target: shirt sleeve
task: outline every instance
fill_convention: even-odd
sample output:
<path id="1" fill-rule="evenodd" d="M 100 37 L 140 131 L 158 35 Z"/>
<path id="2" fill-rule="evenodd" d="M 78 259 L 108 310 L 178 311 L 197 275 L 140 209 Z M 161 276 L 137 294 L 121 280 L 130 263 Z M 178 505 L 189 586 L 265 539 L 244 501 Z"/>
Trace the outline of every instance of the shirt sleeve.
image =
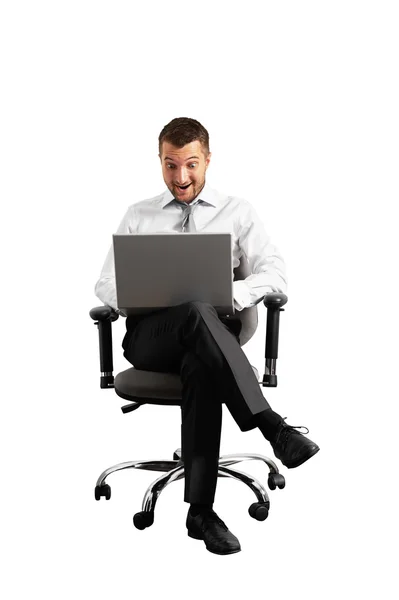
<path id="1" fill-rule="evenodd" d="M 107 255 L 101 272 L 100 277 L 95 286 L 95 295 L 106 305 L 108 305 L 117 310 L 117 300 L 115 278 L 115 271 L 113 245 L 112 243 Z M 127 211 L 120 224 L 116 232 L 117 234 L 133 233 L 135 229 L 134 209 L 132 205 Z"/>
<path id="2" fill-rule="evenodd" d="M 235 308 L 240 311 L 248 307 L 253 306 L 267 294 L 272 292 L 287 293 L 287 279 L 285 263 L 278 249 L 271 241 L 260 218 L 252 205 L 246 202 L 246 207 L 242 212 L 239 223 L 238 240 L 241 251 L 248 261 L 251 274 L 245 280 L 233 281 L 233 287 Z"/>

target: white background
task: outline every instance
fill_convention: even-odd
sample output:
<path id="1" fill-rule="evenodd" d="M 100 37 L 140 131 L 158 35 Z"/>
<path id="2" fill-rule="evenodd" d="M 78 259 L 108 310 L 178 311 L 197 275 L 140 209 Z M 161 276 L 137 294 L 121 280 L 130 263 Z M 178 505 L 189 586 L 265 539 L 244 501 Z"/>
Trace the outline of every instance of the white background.
<path id="1" fill-rule="evenodd" d="M 398 21 L 395 2 L 349 1 L 137 2 L 68 1 L 4 2 L 0 11 L 1 97 L 2 397 L 2 538 L 7 557 L 2 583 L 4 598 L 174 598 L 259 597 L 307 599 L 397 597 L 395 568 L 397 541 L 397 407 L 398 287 L 397 283 L 398 121 Z M 307 425 L 321 452 L 297 470 L 282 469 L 287 488 L 271 492 L 271 511 L 265 523 L 252 520 L 246 511 L 255 498 L 243 484 L 220 478 L 214 508 L 240 540 L 243 552 L 225 557 L 207 553 L 203 543 L 187 538 L 182 480 L 169 486 L 158 500 L 154 526 L 141 532 L 131 524 L 147 487 L 159 474 L 142 471 L 119 473 L 110 478 L 112 500 L 94 502 L 94 486 L 99 473 L 117 461 L 170 458 L 180 443 L 180 409 L 145 406 L 125 417 L 120 410 L 121 403 L 112 390 L 100 390 L 97 331 L 87 313 L 99 303 L 93 291 L 114 232 L 129 205 L 165 190 L 158 157 L 158 135 L 165 124 L 179 115 L 197 119 L 208 129 L 213 156 L 207 174 L 209 184 L 221 191 L 249 199 L 287 263 L 289 302 L 281 316 L 278 388 L 264 392 L 269 401 L 292 425 Z M 225 406 L 221 453 L 258 452 L 273 457 L 271 449 L 258 430 L 241 433 Z M 244 351 L 263 374 L 265 308 L 260 304 L 258 331 Z M 122 318 L 114 326 L 115 371 L 128 367 L 119 349 L 125 328 Z M 246 462 L 239 467 L 266 482 L 266 473 L 261 464 Z"/>

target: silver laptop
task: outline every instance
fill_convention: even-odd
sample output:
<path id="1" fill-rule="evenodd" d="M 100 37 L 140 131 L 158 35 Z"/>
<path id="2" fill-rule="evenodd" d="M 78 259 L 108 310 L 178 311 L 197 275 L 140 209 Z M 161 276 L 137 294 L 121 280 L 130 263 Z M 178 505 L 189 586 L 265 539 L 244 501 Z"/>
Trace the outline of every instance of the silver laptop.
<path id="1" fill-rule="evenodd" d="M 232 233 L 154 233 L 152 234 L 113 234 L 117 300 L 118 308 L 128 315 L 151 313 L 156 310 L 190 301 L 202 301 L 210 303 L 221 316 L 234 315 L 232 253 Z"/>

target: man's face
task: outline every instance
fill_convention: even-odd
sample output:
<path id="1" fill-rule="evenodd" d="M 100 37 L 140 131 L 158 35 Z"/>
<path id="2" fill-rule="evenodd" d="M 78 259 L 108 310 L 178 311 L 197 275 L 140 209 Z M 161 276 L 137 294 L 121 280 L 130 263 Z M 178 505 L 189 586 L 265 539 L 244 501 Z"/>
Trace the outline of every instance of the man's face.
<path id="1" fill-rule="evenodd" d="M 187 144 L 181 148 L 177 148 L 170 143 L 165 141 L 162 144 L 162 152 L 160 156 L 164 181 L 170 191 L 177 200 L 189 203 L 200 193 L 205 184 L 205 173 L 210 161 L 211 153 L 205 158 L 200 141 L 197 140 Z M 186 190 L 182 189 L 180 186 L 188 186 Z"/>

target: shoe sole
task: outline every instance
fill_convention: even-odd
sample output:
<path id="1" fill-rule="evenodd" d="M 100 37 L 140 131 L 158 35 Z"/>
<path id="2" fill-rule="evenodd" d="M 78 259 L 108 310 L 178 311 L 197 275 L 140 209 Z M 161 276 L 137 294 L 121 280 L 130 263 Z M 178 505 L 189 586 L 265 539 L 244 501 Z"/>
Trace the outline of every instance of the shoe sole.
<path id="1" fill-rule="evenodd" d="M 214 553 L 220 555 L 227 555 L 235 553 L 241 551 L 241 546 L 240 548 L 227 551 L 223 552 L 210 549 L 205 542 L 205 545 L 206 549 L 212 553 Z M 188 536 L 194 539 L 200 540 L 204 542 L 203 537 L 198 534 L 191 532 L 188 529 Z"/>
<path id="2" fill-rule="evenodd" d="M 316 447 L 309 451 L 299 459 L 297 461 L 293 462 L 287 462 L 283 463 L 288 469 L 295 468 L 301 465 L 308 460 L 317 453 L 320 449 L 317 445 Z"/>

